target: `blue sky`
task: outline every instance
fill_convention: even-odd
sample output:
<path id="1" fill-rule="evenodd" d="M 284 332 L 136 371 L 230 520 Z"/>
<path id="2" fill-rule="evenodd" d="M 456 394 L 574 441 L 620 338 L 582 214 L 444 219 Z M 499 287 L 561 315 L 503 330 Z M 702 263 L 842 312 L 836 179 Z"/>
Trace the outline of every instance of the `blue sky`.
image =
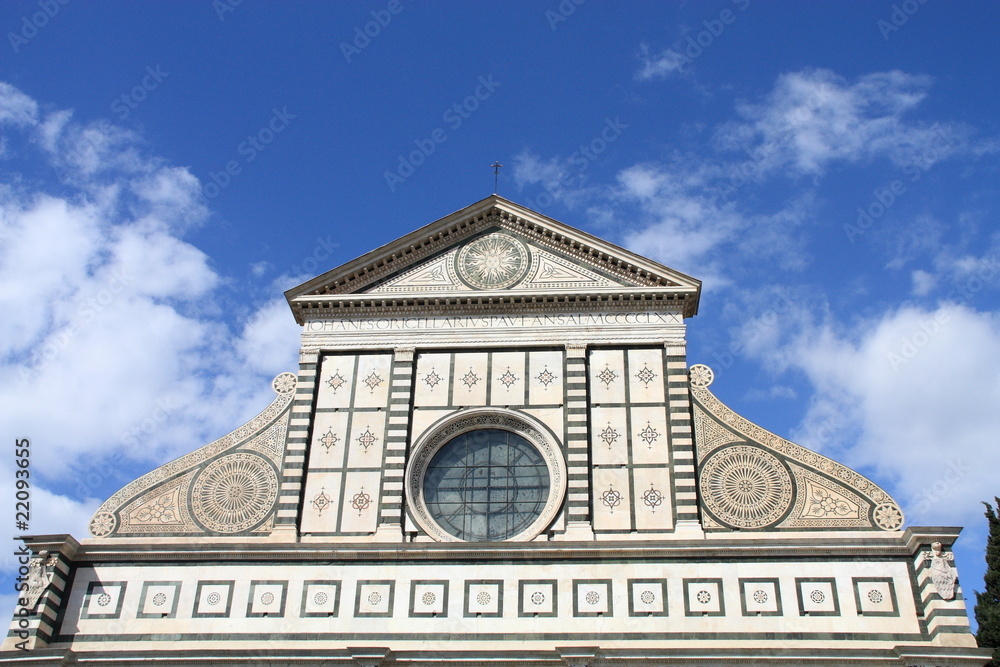
<path id="1" fill-rule="evenodd" d="M 0 431 L 32 442 L 32 533 L 70 532 L 80 538 L 96 505 L 131 479 L 236 427 L 268 404 L 270 377 L 297 366 L 297 330 L 281 292 L 493 192 L 492 161 L 502 161 L 499 194 L 704 280 L 701 314 L 689 321 L 689 361 L 713 366 L 719 398 L 762 426 L 860 469 L 895 494 L 912 525 L 965 525 L 956 553 L 967 597 L 982 584 L 983 501 L 1000 493 L 1000 349 L 997 44 L 1000 5 L 984 2 L 791 2 L 603 3 L 595 0 L 482 3 L 266 3 L 245 0 L 121 3 L 40 1 L 0 3 L 0 305 Z M 12 498 L 13 456 L 0 464 Z"/>

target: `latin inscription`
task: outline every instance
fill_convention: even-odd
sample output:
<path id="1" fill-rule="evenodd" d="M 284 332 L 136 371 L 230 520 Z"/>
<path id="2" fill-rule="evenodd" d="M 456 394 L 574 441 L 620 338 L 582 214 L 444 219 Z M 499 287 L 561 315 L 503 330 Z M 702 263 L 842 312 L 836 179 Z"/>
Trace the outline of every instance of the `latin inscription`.
<path id="1" fill-rule="evenodd" d="M 508 315 L 436 317 L 361 318 L 357 319 L 350 318 L 331 320 L 311 320 L 306 323 L 306 330 L 313 332 L 417 330 L 492 329 L 535 327 L 603 326 L 618 325 L 634 326 L 639 325 L 672 325 L 677 323 L 675 316 L 653 312 L 621 312 L 615 313 L 534 315 Z"/>

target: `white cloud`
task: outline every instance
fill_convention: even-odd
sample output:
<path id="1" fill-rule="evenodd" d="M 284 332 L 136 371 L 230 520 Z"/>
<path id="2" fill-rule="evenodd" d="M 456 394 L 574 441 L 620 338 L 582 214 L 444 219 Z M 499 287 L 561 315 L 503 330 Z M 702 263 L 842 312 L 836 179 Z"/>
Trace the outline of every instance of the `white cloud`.
<path id="1" fill-rule="evenodd" d="M 0 189 L 0 308 L 17 316 L 0 318 L 0 431 L 32 439 L 32 474 L 40 486 L 32 502 L 38 516 L 61 517 L 78 537 L 85 535 L 85 522 L 97 500 L 171 456 L 191 451 L 235 428 L 266 406 L 273 396 L 269 381 L 278 372 L 296 369 L 298 327 L 283 301 L 231 303 L 234 298 L 220 289 L 228 280 L 213 269 L 209 257 L 182 236 L 209 215 L 196 176 L 149 153 L 140 136 L 104 121 L 76 122 L 69 111 L 52 111 L 40 119 L 36 102 L 7 84 L 0 86 L 0 119 L 6 134 L 18 134 L 60 173 L 61 184 L 25 184 L 9 161 L 3 167 L 19 186 Z M 44 490 L 57 488 L 65 497 Z"/>
<path id="2" fill-rule="evenodd" d="M 1000 421 L 1000 315 L 945 302 L 934 308 L 904 306 L 874 319 L 860 321 L 849 328 L 839 328 L 828 320 L 817 322 L 804 311 L 792 313 L 777 336 L 759 338 L 746 348 L 770 367 L 803 372 L 815 389 L 807 414 L 792 437 L 804 445 L 834 453 L 834 457 L 853 467 L 875 471 L 875 478 L 892 481 L 890 489 L 915 525 L 961 525 L 978 523 L 982 501 L 996 495 L 996 470 L 1000 468 L 1000 449 L 994 445 Z"/>
<path id="3" fill-rule="evenodd" d="M 672 48 L 667 48 L 655 55 L 650 55 L 648 45 L 641 43 L 639 51 L 640 68 L 635 74 L 635 78 L 640 81 L 667 78 L 672 75 L 682 72 L 684 67 L 692 61 L 687 56 Z"/>
<path id="4" fill-rule="evenodd" d="M 759 164 L 759 173 L 782 169 L 795 176 L 822 173 L 829 164 L 836 161 L 855 163 L 885 157 L 901 168 L 925 170 L 940 160 L 970 151 L 968 128 L 956 123 L 930 124 L 908 120 L 904 117 L 925 99 L 931 84 L 931 78 L 897 71 L 881 72 L 864 75 L 852 83 L 828 70 L 816 69 L 788 73 L 779 77 L 772 91 L 759 103 L 744 102 L 736 107 L 741 119 L 722 124 L 715 137 L 716 145 L 724 151 L 746 151 Z"/>

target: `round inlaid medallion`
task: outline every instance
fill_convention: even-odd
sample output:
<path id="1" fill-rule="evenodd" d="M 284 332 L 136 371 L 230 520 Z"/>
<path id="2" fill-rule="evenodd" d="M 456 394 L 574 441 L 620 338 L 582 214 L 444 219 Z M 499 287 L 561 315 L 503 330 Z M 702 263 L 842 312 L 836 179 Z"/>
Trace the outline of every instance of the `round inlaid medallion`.
<path id="1" fill-rule="evenodd" d="M 506 233 L 496 232 L 477 239 L 463 246 L 456 256 L 456 269 L 461 279 L 473 288 L 480 289 L 502 289 L 510 287 L 521 281 L 529 271 L 530 257 L 527 247 L 518 239 Z"/>

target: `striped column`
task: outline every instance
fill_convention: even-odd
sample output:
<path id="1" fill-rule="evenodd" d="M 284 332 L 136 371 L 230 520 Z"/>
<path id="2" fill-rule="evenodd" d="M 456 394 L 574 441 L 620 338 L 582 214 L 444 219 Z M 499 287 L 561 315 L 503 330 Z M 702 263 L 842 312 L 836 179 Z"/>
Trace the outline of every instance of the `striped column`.
<path id="1" fill-rule="evenodd" d="M 669 414 L 670 442 L 675 488 L 674 506 L 676 507 L 677 530 L 701 529 L 699 519 L 691 404 L 686 354 L 686 341 L 682 340 L 670 340 L 665 343 L 666 355 L 666 373 Z"/>
<path id="2" fill-rule="evenodd" d="M 292 542 L 297 535 L 297 526 L 301 509 L 301 499 L 303 491 L 303 476 L 307 451 L 312 409 L 314 403 L 320 354 L 316 351 L 300 351 L 300 362 L 295 395 L 291 404 L 288 429 L 286 437 L 284 457 L 282 463 L 282 475 L 274 533 L 276 536 L 288 532 Z"/>
<path id="3" fill-rule="evenodd" d="M 588 415 L 589 411 L 587 381 L 586 344 L 566 344 L 565 381 L 566 428 L 565 441 L 567 457 L 568 492 L 566 505 L 567 533 L 571 536 L 578 534 L 583 538 L 592 539 L 590 500 L 590 465 Z"/>
<path id="4" fill-rule="evenodd" d="M 954 641 L 946 635 L 971 633 L 965 602 L 961 590 L 956 580 L 952 599 L 945 600 L 938 592 L 931 575 L 931 568 L 933 552 L 929 549 L 919 549 L 915 557 L 914 565 L 922 615 L 930 638 L 936 644 L 952 645 Z M 954 563 L 948 563 L 951 568 Z"/>
<path id="5" fill-rule="evenodd" d="M 71 568 L 71 563 L 68 557 L 60 551 L 51 550 L 46 556 L 46 561 L 53 572 L 52 582 L 42 595 L 34 609 L 29 609 L 19 605 L 15 606 L 14 616 L 7 637 L 3 643 L 2 650 L 7 651 L 29 650 L 46 647 L 55 634 L 55 630 L 59 625 L 58 611 L 62 604 Z M 31 550 L 41 550 L 42 546 L 34 544 Z M 17 594 L 22 598 L 27 596 L 27 590 Z M 31 560 L 39 560 L 38 552 L 36 551 Z M 45 544 L 50 548 L 57 545 Z"/>
<path id="6" fill-rule="evenodd" d="M 402 541 L 403 486 L 407 444 L 409 435 L 410 406 L 412 399 L 415 349 L 411 347 L 395 348 L 391 372 L 387 430 L 385 444 L 381 490 L 379 524 L 376 532 L 377 540 Z"/>

